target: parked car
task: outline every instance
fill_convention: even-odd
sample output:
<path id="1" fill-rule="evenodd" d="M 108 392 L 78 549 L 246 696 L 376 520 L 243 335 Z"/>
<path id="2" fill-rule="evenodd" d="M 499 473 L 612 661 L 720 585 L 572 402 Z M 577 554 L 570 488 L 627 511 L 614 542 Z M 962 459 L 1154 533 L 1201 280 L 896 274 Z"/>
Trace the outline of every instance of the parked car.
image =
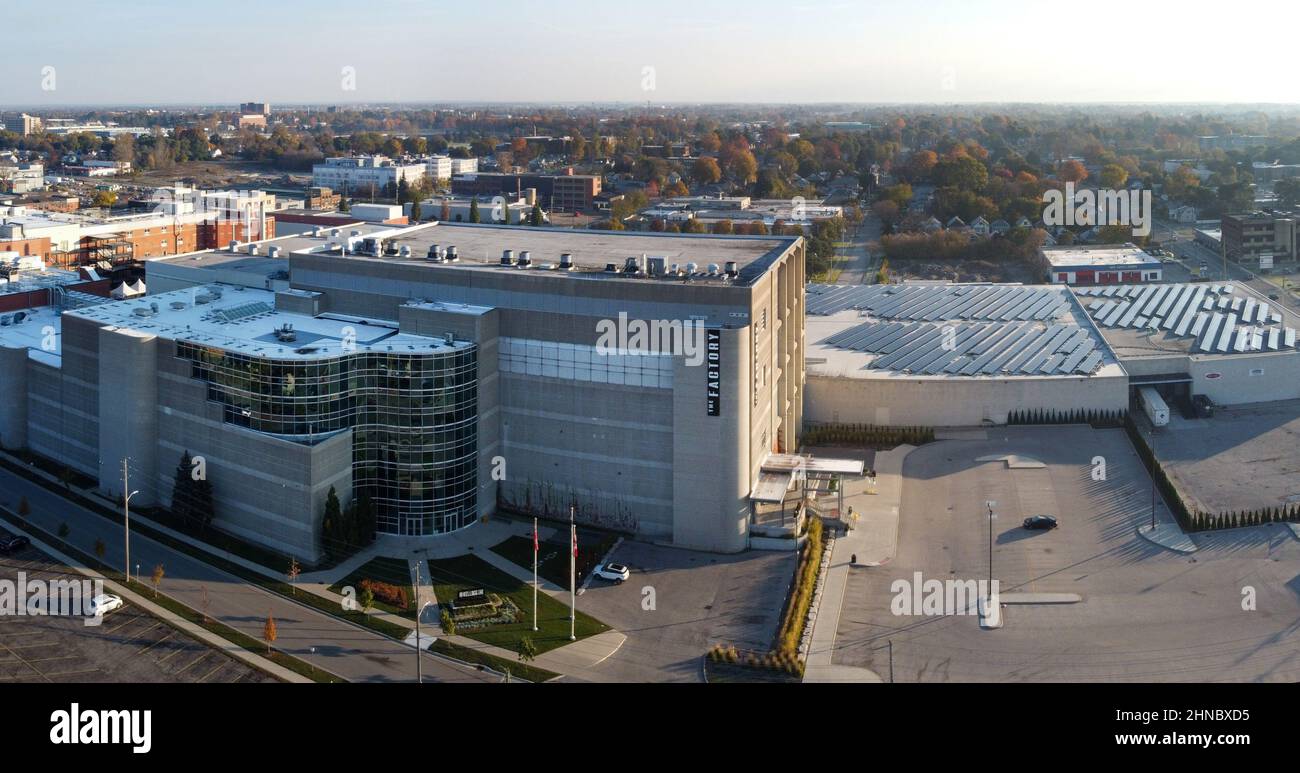
<path id="1" fill-rule="evenodd" d="M 1024 519 L 1023 524 L 1023 528 L 1031 530 L 1048 530 L 1058 527 L 1057 519 L 1052 515 L 1038 514 Z"/>
<path id="2" fill-rule="evenodd" d="M 608 563 L 597 567 L 594 573 L 599 578 L 617 583 L 621 583 L 630 578 L 630 570 L 624 565 L 613 563 Z"/>
<path id="3" fill-rule="evenodd" d="M 1270 300 L 1278 300 L 1280 296 L 1276 293 L 1270 293 L 1268 296 Z"/>
<path id="4" fill-rule="evenodd" d="M 121 597 L 110 594 L 101 594 L 91 599 L 88 605 L 88 612 L 89 616 L 101 616 L 122 607 L 124 603 Z"/>
<path id="5" fill-rule="evenodd" d="M 0 537 L 0 553 L 7 554 L 18 550 L 29 545 L 31 541 L 25 536 L 16 536 L 12 537 Z"/>

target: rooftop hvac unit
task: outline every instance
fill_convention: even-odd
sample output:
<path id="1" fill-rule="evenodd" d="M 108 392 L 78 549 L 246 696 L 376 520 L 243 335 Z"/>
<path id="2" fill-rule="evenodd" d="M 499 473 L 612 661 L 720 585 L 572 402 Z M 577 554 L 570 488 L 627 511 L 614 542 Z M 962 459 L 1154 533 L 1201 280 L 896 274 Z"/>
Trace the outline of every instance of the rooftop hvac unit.
<path id="1" fill-rule="evenodd" d="M 138 307 L 133 309 L 133 314 L 138 317 L 146 317 L 151 316 L 153 312 L 149 308 L 145 307 Z"/>
<path id="2" fill-rule="evenodd" d="M 174 301 L 169 304 L 171 309 L 176 310 L 181 310 L 186 308 L 188 305 L 181 301 Z"/>
<path id="3" fill-rule="evenodd" d="M 274 333 L 277 339 L 282 342 L 291 342 L 296 341 L 297 337 L 292 324 L 286 322 L 284 325 L 276 329 Z"/>
<path id="4" fill-rule="evenodd" d="M 605 267 L 605 272 L 612 273 L 618 273 L 618 268 L 615 263 L 607 263 Z"/>
<path id="5" fill-rule="evenodd" d="M 411 246 L 407 245 L 402 245 L 399 252 L 400 256 L 404 258 L 410 258 L 412 254 Z"/>
<path id="6" fill-rule="evenodd" d="M 204 293 L 195 295 L 194 301 L 196 305 L 204 305 L 212 302 L 214 296 Z"/>
<path id="7" fill-rule="evenodd" d="M 255 256 L 258 255 L 260 250 L 259 245 L 255 244 L 248 244 L 247 247 L 247 254 Z"/>
<path id="8" fill-rule="evenodd" d="M 279 246 L 273 246 L 268 249 L 268 253 L 269 257 L 274 258 L 279 258 L 281 254 L 282 250 Z"/>
<path id="9" fill-rule="evenodd" d="M 641 259 L 635 256 L 631 256 L 625 259 L 624 273 L 635 274 L 639 274 L 643 272 L 643 266 L 641 262 Z"/>
<path id="10" fill-rule="evenodd" d="M 9 326 L 12 320 L 11 315 L 5 314 L 7 315 L 0 315 L 0 326 Z"/>
<path id="11" fill-rule="evenodd" d="M 229 251 L 233 253 L 238 251 L 239 244 L 238 240 L 233 240 L 233 239 L 228 242 Z"/>
<path id="12" fill-rule="evenodd" d="M 727 261 L 725 265 L 725 272 L 728 276 L 735 277 L 738 273 L 738 265 L 736 261 Z"/>
<path id="13" fill-rule="evenodd" d="M 500 261 L 500 265 L 505 266 L 514 266 L 514 254 L 512 249 L 504 249 Z"/>
<path id="14" fill-rule="evenodd" d="M 692 276 L 698 272 L 698 263 L 690 262 L 686 264 L 685 270 L 688 276 Z"/>
<path id="15" fill-rule="evenodd" d="M 517 265 L 522 268 L 527 268 L 532 265 L 531 252 L 529 251 L 521 251 Z"/>
<path id="16" fill-rule="evenodd" d="M 29 313 L 25 311 L 18 311 L 13 316 L 13 324 L 19 324 L 23 322 L 28 319 Z"/>
<path id="17" fill-rule="evenodd" d="M 150 302 L 150 310 L 156 315 L 159 311 L 159 305 L 155 302 Z"/>
<path id="18" fill-rule="evenodd" d="M 717 263 L 710 263 L 708 266 L 708 272 L 709 276 L 716 276 L 719 272 L 719 267 Z"/>
<path id="19" fill-rule="evenodd" d="M 446 251 L 446 260 L 450 262 L 455 262 L 459 260 L 457 248 L 455 245 L 449 245 Z"/>
<path id="20" fill-rule="evenodd" d="M 571 253 L 562 253 L 560 257 L 559 270 L 572 270 L 574 266 L 573 258 Z"/>
<path id="21" fill-rule="evenodd" d="M 449 346 L 454 345 L 455 340 L 453 332 L 446 332 L 444 335 L 444 343 Z"/>
<path id="22" fill-rule="evenodd" d="M 330 236 L 336 238 L 341 236 L 341 232 L 339 228 L 335 228 L 330 230 Z"/>
<path id="23" fill-rule="evenodd" d="M 666 258 L 660 256 L 658 257 L 652 257 L 648 258 L 646 269 L 648 274 L 652 276 L 662 276 L 665 272 Z"/>
<path id="24" fill-rule="evenodd" d="M 354 237 L 358 237 L 362 235 L 362 231 L 357 229 L 350 230 L 350 236 Z"/>

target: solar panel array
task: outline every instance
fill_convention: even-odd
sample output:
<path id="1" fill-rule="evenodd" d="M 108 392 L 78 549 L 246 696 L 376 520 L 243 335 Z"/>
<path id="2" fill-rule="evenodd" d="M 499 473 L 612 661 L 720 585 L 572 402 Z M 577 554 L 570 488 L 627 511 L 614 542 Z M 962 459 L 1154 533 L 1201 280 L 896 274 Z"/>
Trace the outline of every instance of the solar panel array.
<path id="1" fill-rule="evenodd" d="M 1233 284 L 1187 283 L 1179 284 L 1119 285 L 1080 288 L 1076 290 L 1096 322 L 1105 327 L 1158 331 L 1174 336 L 1195 338 L 1191 351 L 1205 353 L 1235 353 L 1253 351 L 1276 351 L 1296 348 L 1296 329 L 1282 326 L 1284 316 L 1266 302 L 1249 295 L 1237 296 Z"/>
<path id="2" fill-rule="evenodd" d="M 1067 310 L 1069 303 L 1062 289 L 1037 286 L 994 285 L 808 285 L 806 299 L 806 314 L 829 315 L 849 309 L 868 311 L 874 316 L 889 319 L 923 321 L 954 320 L 1021 321 L 1054 319 Z"/>
<path id="3" fill-rule="evenodd" d="M 831 336 L 822 343 L 852 350 L 879 353 L 866 367 L 919 375 L 1055 375 L 1088 374 L 1096 372 L 1103 362 L 1103 352 L 1088 329 L 1069 324 L 1021 321 L 1016 324 L 968 322 L 867 322 Z"/>

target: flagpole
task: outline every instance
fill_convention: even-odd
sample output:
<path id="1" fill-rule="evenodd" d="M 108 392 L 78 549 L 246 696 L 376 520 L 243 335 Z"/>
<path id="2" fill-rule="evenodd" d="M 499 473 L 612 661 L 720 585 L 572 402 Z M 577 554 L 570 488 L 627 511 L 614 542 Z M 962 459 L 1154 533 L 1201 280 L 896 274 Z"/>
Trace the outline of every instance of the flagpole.
<path id="1" fill-rule="evenodd" d="M 537 618 L 538 588 L 538 550 L 539 548 L 538 521 L 536 517 L 534 519 L 534 578 L 533 631 L 538 631 Z"/>
<path id="2" fill-rule="evenodd" d="M 571 538 L 570 583 L 571 587 L 570 640 L 576 640 L 576 564 L 577 546 L 575 513 L 576 507 L 571 505 Z"/>

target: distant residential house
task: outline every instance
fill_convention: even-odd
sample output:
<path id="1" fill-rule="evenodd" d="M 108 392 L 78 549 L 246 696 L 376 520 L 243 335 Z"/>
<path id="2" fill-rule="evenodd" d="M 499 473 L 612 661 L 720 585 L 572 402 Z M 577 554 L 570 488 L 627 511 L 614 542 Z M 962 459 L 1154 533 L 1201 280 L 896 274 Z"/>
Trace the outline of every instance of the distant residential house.
<path id="1" fill-rule="evenodd" d="M 1005 220 L 999 218 L 991 223 L 989 227 L 990 231 L 995 234 L 1004 235 L 1011 230 L 1011 225 Z"/>
<path id="2" fill-rule="evenodd" d="M 942 223 L 935 217 L 931 216 L 921 223 L 922 230 L 932 233 L 942 229 L 943 227 Z"/>
<path id="3" fill-rule="evenodd" d="M 948 229 L 959 229 L 967 227 L 967 224 L 958 216 L 954 216 L 945 223 L 944 227 Z"/>
<path id="4" fill-rule="evenodd" d="M 1179 205 L 1170 207 L 1168 214 L 1169 219 L 1175 222 L 1185 224 L 1193 224 L 1197 222 L 1197 209 L 1190 205 Z"/>
<path id="5" fill-rule="evenodd" d="M 982 216 L 977 216 L 969 225 L 970 229 L 978 236 L 987 236 L 990 232 L 990 223 Z"/>
<path id="6" fill-rule="evenodd" d="M 1029 229 L 1034 227 L 1033 223 L 1027 218 L 1023 216 L 1017 219 L 1014 225 L 1014 228 L 1019 229 L 1024 228 Z"/>

